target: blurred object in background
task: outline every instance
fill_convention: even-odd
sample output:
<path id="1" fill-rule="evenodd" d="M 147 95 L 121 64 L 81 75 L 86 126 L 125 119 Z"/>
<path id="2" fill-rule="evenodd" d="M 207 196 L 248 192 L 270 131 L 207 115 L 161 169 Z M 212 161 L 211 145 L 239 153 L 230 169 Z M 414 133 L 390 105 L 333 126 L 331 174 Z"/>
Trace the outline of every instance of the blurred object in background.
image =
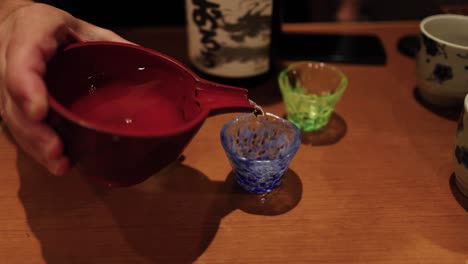
<path id="1" fill-rule="evenodd" d="M 356 21 L 360 19 L 361 8 L 361 4 L 362 0 L 342 0 L 337 7 L 337 9 L 335 13 L 335 20 L 338 21 L 342 22 L 351 21 Z"/>
<path id="2" fill-rule="evenodd" d="M 467 0 L 296 0 L 292 1 L 282 0 L 284 22 L 322 22 L 345 21 L 377 21 L 400 20 L 419 20 L 427 16 L 439 13 L 450 13 L 467 14 Z M 163 25 L 185 25 L 185 0 L 157 1 L 146 1 L 142 0 L 124 1 L 61 0 L 42 0 L 65 9 L 78 17 L 98 25 L 107 27 L 120 26 Z"/>
<path id="3" fill-rule="evenodd" d="M 342 21 L 356 21 L 361 20 L 362 10 L 362 0 L 327 0 L 329 1 L 321 0 L 296 0 L 294 4 L 285 4 L 285 20 L 292 22 L 304 22 L 308 21 L 317 22 Z M 297 6 L 303 6 L 300 13 Z"/>
<path id="4" fill-rule="evenodd" d="M 463 3 L 465 4 L 460 3 L 458 4 L 444 4 L 440 5 L 440 9 L 443 13 L 452 14 L 468 15 L 468 3 Z"/>
<path id="5" fill-rule="evenodd" d="M 288 1 L 284 0 L 284 22 L 326 22 L 367 21 L 384 21 L 407 20 L 420 20 L 425 17 L 443 12 L 441 7 L 446 7 L 452 9 L 458 13 L 465 11 L 468 4 L 468 0 L 302 0 Z"/>
<path id="6" fill-rule="evenodd" d="M 185 21 L 185 0 L 157 1 L 134 0 L 130 1 L 105 1 L 83 0 L 38 0 L 37 2 L 47 3 L 65 10 L 77 17 L 102 27 L 140 26 L 167 25 L 184 25 Z"/>

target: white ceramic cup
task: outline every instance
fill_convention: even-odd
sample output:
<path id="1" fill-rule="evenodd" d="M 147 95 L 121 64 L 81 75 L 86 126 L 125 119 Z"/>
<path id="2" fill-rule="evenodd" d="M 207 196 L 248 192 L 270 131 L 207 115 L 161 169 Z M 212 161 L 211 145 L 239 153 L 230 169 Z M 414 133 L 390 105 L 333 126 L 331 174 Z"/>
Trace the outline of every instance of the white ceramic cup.
<path id="1" fill-rule="evenodd" d="M 461 192 L 468 196 L 468 94 L 464 101 L 464 108 L 460 117 L 458 121 L 455 138 L 454 147 L 454 170 L 456 179 L 456 183 Z"/>
<path id="2" fill-rule="evenodd" d="M 420 22 L 420 34 L 421 46 L 417 55 L 417 83 L 419 92 L 423 100 L 431 104 L 441 106 L 462 106 L 465 95 L 468 93 L 468 16 L 448 14 L 440 14 L 427 17 Z"/>

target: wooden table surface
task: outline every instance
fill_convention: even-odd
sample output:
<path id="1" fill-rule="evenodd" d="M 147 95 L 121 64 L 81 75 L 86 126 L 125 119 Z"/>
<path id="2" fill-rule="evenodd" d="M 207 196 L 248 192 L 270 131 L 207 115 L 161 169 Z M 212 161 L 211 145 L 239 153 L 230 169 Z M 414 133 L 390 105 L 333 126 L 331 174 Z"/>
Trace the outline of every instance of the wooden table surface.
<path id="1" fill-rule="evenodd" d="M 425 106 L 415 96 L 415 61 L 397 52 L 397 41 L 404 35 L 418 33 L 417 22 L 402 22 L 331 24 L 306 24 L 284 25 L 284 31 L 292 32 L 376 33 L 381 39 L 387 52 L 387 66 L 338 64 L 349 79 L 349 85 L 329 125 L 323 132 L 308 135 L 291 164 L 282 186 L 271 195 L 263 197 L 241 193 L 233 182 L 230 166 L 219 141 L 219 131 L 223 124 L 236 114 L 226 114 L 209 118 L 184 152 L 184 159 L 143 183 L 129 188 L 103 189 L 90 184 L 74 171 L 65 177 L 57 178 L 48 174 L 14 145 L 4 127 L 0 135 L 0 263 L 100 263 L 407 263 L 468 263 L 468 202 L 453 185 L 452 147 L 456 125 L 456 111 L 441 111 Z M 128 39 L 186 61 L 185 34 L 183 28 L 125 28 L 115 30 Z M 261 104 L 269 112 L 284 116 L 284 109 L 275 80 L 251 92 L 251 98 Z"/>

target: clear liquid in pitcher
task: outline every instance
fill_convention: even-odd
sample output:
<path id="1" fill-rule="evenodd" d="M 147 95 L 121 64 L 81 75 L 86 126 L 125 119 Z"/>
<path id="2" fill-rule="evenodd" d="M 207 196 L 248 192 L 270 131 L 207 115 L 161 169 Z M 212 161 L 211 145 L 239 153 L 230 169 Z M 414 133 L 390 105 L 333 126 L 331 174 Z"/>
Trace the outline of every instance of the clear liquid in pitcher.
<path id="1" fill-rule="evenodd" d="M 187 121 L 175 97 L 167 92 L 173 90 L 175 84 L 169 74 L 165 74 L 159 70 L 153 69 L 138 68 L 130 72 L 125 72 L 124 78 L 120 78 L 113 76 L 106 76 L 106 72 L 88 77 L 89 84 L 88 93 L 83 95 L 70 105 L 70 110 L 82 118 L 93 123 L 114 129 L 129 131 L 136 131 L 157 132 L 163 129 L 169 129 L 179 127 L 185 124 Z M 158 79 L 153 77 L 158 75 Z"/>

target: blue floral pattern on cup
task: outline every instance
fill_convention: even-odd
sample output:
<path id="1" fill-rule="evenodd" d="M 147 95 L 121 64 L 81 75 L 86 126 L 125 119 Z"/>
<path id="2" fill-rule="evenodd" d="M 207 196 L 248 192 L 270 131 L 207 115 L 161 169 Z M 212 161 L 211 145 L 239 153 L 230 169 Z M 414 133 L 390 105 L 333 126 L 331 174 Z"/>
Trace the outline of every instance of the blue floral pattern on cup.
<path id="1" fill-rule="evenodd" d="M 236 181 L 242 188 L 248 192 L 255 193 L 264 193 L 269 192 L 280 185 L 283 176 L 288 167 L 290 162 L 296 153 L 301 143 L 299 130 L 294 124 L 287 120 L 271 114 L 256 117 L 254 114 L 244 114 L 231 120 L 224 125 L 221 131 L 221 142 L 232 166 Z"/>
<path id="2" fill-rule="evenodd" d="M 420 23 L 420 31 L 419 35 L 420 45 L 416 58 L 417 72 L 416 70 L 417 89 L 423 100 L 430 104 L 435 106 L 450 107 L 460 106 L 464 98 L 468 91 L 468 49 L 459 38 L 465 34 L 465 29 L 468 25 L 468 17 L 466 16 L 451 14 L 436 14 L 424 18 Z M 451 24 L 450 28 L 445 28 L 443 25 Z M 467 179 L 467 188 L 468 186 L 468 177 Z"/>
<path id="3" fill-rule="evenodd" d="M 461 134 L 462 131 L 463 133 L 464 127 L 464 113 L 463 111 L 459 118 L 457 125 L 457 136 Z"/>
<path id="4" fill-rule="evenodd" d="M 462 142 L 457 141 L 459 140 L 462 135 L 464 131 L 464 123 L 465 111 L 462 111 L 459 118 L 457 123 L 456 136 L 456 141 L 454 154 L 457 163 L 464 166 L 465 169 L 468 169 L 468 148 L 464 146 L 460 145 Z"/>
<path id="5" fill-rule="evenodd" d="M 426 35 L 422 34 L 421 33 L 422 43 L 423 43 L 425 47 L 426 53 L 429 56 L 436 56 L 442 54 L 446 57 L 447 57 L 445 50 L 445 46 L 439 44 L 433 40 L 427 37 Z"/>
<path id="6" fill-rule="evenodd" d="M 461 146 L 456 146 L 455 151 L 455 156 L 458 163 L 459 164 L 463 164 L 466 170 L 467 168 L 468 170 L 468 148 Z"/>
<path id="7" fill-rule="evenodd" d="M 451 66 L 440 64 L 436 64 L 434 69 L 430 78 L 430 80 L 434 80 L 440 83 L 442 83 L 448 80 L 454 79 L 453 78 L 453 72 Z"/>
<path id="8" fill-rule="evenodd" d="M 463 54 L 461 53 L 456 54 L 457 56 L 458 57 L 462 59 L 468 59 L 468 52 Z"/>
<path id="9" fill-rule="evenodd" d="M 440 44 L 423 34 L 421 34 L 421 39 L 426 51 L 426 55 L 429 57 L 433 57 L 443 55 L 447 60 L 448 58 L 447 52 L 445 50 L 445 45 Z M 441 84 L 442 83 L 448 80 L 450 80 L 454 78 L 452 67 L 448 65 L 437 63 L 434 68 L 431 74 L 427 79 L 431 81 L 435 81 Z M 429 58 L 425 61 L 428 63 L 431 62 Z M 456 54 L 459 55 L 461 54 Z"/>

